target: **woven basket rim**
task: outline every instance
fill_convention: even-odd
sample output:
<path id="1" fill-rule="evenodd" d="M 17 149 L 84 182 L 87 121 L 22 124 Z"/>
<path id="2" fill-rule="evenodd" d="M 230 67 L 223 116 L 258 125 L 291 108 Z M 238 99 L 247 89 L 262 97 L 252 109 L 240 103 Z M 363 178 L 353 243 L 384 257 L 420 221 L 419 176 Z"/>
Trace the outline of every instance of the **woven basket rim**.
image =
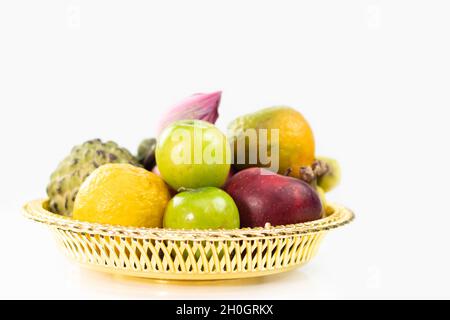
<path id="1" fill-rule="evenodd" d="M 49 199 L 38 199 L 26 203 L 23 208 L 25 217 L 55 228 L 80 233 L 86 233 L 103 236 L 131 237 L 144 239 L 181 240 L 226 240 L 247 239 L 277 237 L 286 237 L 301 234 L 308 234 L 326 231 L 340 227 L 349 223 L 354 219 L 354 213 L 349 209 L 338 204 L 328 203 L 327 212 L 327 216 L 321 219 L 309 222 L 287 225 L 252 228 L 209 230 L 187 230 L 160 228 L 130 227 L 86 222 L 55 214 L 47 210 L 46 205 Z"/>

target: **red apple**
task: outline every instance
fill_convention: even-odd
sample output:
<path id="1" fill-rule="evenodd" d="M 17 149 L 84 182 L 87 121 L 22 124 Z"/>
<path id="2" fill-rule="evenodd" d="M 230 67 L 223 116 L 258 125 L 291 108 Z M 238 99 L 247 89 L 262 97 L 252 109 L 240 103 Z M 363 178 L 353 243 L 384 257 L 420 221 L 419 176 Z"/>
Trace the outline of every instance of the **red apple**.
<path id="1" fill-rule="evenodd" d="M 239 172 L 229 179 L 224 188 L 233 198 L 239 210 L 240 214 L 241 227 L 264 227 L 266 223 L 270 223 L 272 226 L 292 224 L 316 220 L 321 218 L 322 207 L 320 198 L 316 191 L 308 184 L 298 179 L 272 173 L 267 170 L 259 168 L 251 168 Z"/>

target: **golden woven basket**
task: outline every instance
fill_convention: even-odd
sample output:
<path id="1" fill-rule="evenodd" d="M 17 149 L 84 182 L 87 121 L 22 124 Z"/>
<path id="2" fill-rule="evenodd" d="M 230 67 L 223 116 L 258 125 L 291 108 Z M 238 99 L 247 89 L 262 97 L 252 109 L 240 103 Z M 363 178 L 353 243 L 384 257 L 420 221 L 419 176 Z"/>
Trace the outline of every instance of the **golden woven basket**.
<path id="1" fill-rule="evenodd" d="M 339 205 L 328 205 L 326 218 L 306 223 L 275 227 L 228 230 L 181 230 L 123 227 L 83 222 L 51 213 L 47 209 L 47 200 L 34 200 L 24 206 L 26 217 L 45 224 L 53 231 L 58 242 L 67 255 L 85 266 L 112 273 L 151 278 L 185 280 L 205 280 L 243 278 L 268 275 L 286 271 L 304 264 L 313 258 L 325 234 L 330 230 L 346 224 L 353 220 L 354 214 L 349 210 Z"/>

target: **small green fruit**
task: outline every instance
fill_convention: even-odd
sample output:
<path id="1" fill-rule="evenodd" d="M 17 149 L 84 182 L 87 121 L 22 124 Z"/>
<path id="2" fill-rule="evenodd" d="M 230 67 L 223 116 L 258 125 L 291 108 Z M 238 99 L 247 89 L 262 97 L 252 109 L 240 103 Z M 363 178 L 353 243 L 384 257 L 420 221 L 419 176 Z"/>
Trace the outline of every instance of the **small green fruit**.
<path id="1" fill-rule="evenodd" d="M 335 188 L 340 182 L 341 178 L 341 171 L 340 166 L 337 160 L 331 158 L 323 157 L 317 157 L 317 159 L 323 161 L 328 165 L 329 169 L 327 173 L 322 176 L 318 178 L 317 182 L 318 186 L 322 188 L 324 192 L 328 192 Z"/>
<path id="2" fill-rule="evenodd" d="M 164 215 L 163 224 L 165 228 L 182 229 L 234 229 L 240 227 L 239 212 L 234 200 L 224 191 L 220 189 L 212 187 L 208 187 L 189 191 L 182 192 L 178 194 L 169 202 Z"/>
<path id="3" fill-rule="evenodd" d="M 324 191 L 321 187 L 317 186 L 316 185 L 316 190 L 318 194 L 322 204 L 322 215 L 324 216 L 326 211 L 327 205 L 326 196 Z"/>
<path id="4" fill-rule="evenodd" d="M 150 138 L 148 139 L 144 139 L 140 144 L 138 148 L 138 152 L 137 157 L 139 163 L 143 165 L 146 170 L 152 171 L 156 164 L 155 153 L 155 152 L 157 141 L 155 138 Z"/>

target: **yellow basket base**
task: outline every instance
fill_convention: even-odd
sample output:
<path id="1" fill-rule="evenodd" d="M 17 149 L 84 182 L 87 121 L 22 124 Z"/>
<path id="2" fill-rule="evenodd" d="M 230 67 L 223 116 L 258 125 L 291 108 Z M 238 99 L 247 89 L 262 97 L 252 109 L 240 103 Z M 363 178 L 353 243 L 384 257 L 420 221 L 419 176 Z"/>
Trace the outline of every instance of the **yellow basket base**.
<path id="1" fill-rule="evenodd" d="M 92 271 L 104 273 L 116 276 L 120 276 L 141 278 L 170 281 L 180 281 L 184 282 L 189 281 L 204 281 L 227 280 L 257 278 L 270 276 L 288 272 L 301 267 L 307 263 L 300 264 L 293 266 L 270 270 L 245 272 L 227 273 L 206 273 L 200 274 L 178 273 L 173 273 L 169 272 L 165 273 L 157 272 L 137 272 L 135 271 L 131 272 L 127 270 L 117 269 L 83 263 L 77 263 L 80 267 L 88 269 Z"/>
<path id="2" fill-rule="evenodd" d="M 315 256 L 323 238 L 327 232 L 353 221 L 354 215 L 350 210 L 338 205 L 330 205 L 326 216 L 319 220 L 292 225 L 261 228 L 226 230 L 177 230 L 152 228 L 138 228 L 103 225 L 79 221 L 53 214 L 46 209 L 47 200 L 36 200 L 25 205 L 25 215 L 32 220 L 46 224 L 54 234 L 59 245 L 68 257 L 88 268 L 113 274 L 164 280 L 219 280 L 251 278 L 272 275 L 291 270 L 307 263 Z"/>

